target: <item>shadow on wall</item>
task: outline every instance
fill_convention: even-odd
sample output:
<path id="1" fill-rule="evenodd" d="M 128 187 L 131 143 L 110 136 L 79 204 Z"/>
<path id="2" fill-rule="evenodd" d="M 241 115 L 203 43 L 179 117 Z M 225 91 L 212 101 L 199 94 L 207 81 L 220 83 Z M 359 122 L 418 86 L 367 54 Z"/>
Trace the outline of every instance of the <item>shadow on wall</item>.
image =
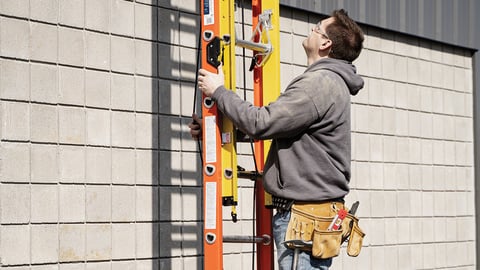
<path id="1" fill-rule="evenodd" d="M 192 1 L 168 1 L 160 0 L 152 6 L 152 37 L 153 41 L 152 52 L 152 108 L 157 108 L 152 119 L 152 144 L 155 148 L 152 152 L 152 196 L 153 200 L 152 211 L 152 258 L 160 258 L 152 261 L 152 269 L 203 269 L 202 218 L 202 194 L 201 167 L 200 157 L 195 143 L 190 137 L 187 125 L 191 118 L 193 107 L 194 92 L 199 25 L 199 2 L 195 0 L 195 5 L 189 6 L 184 3 Z"/>

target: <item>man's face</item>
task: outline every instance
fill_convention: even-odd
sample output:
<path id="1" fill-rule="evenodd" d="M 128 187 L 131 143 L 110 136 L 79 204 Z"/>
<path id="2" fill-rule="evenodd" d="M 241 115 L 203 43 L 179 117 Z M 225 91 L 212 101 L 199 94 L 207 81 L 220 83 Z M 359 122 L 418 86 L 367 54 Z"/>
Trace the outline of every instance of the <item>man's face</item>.
<path id="1" fill-rule="evenodd" d="M 325 45 L 330 41 L 331 42 L 328 36 L 325 31 L 327 26 L 333 22 L 334 18 L 328 18 L 321 21 L 316 25 L 312 29 L 308 37 L 304 40 L 302 44 L 305 50 L 307 57 L 314 56 L 319 53 L 319 50 L 322 50 Z"/>

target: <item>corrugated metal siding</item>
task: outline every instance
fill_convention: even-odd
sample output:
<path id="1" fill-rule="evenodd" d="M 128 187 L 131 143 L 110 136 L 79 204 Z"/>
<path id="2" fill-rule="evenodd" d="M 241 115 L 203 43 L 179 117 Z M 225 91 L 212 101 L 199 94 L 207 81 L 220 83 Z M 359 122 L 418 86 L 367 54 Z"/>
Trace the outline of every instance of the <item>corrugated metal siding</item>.
<path id="1" fill-rule="evenodd" d="M 280 0 L 280 4 L 288 6 L 311 11 L 315 11 L 322 14 L 329 14 L 332 10 L 342 8 L 346 9 L 352 18 L 362 23 L 426 38 L 435 40 L 446 43 L 463 47 L 476 49 L 480 48 L 480 32 L 475 30 L 480 24 L 480 17 L 475 15 L 480 13 L 480 2 L 473 0 L 456 1 L 440 0 L 401 0 L 395 1 L 373 0 L 346 0 L 342 1 L 320 0 L 307 1 L 287 0 Z"/>

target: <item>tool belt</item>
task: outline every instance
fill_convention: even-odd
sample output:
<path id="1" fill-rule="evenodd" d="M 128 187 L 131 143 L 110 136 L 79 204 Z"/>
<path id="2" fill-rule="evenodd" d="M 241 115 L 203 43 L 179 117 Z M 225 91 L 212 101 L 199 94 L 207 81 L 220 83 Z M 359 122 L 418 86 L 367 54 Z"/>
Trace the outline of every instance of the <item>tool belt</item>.
<path id="1" fill-rule="evenodd" d="M 334 231 L 328 229 L 340 209 L 344 209 L 348 212 L 343 203 L 337 202 L 311 203 L 301 203 L 295 202 L 291 207 L 291 216 L 286 233 L 285 240 L 285 245 L 290 248 L 299 248 L 292 244 L 295 240 L 300 240 L 309 244 L 300 249 L 311 252 L 313 257 L 325 259 L 338 256 L 342 243 L 348 240 L 347 255 L 355 257 L 359 255 L 362 245 L 363 239 L 365 235 L 358 225 L 359 218 L 349 213 L 348 213 L 341 223 L 340 227 Z"/>

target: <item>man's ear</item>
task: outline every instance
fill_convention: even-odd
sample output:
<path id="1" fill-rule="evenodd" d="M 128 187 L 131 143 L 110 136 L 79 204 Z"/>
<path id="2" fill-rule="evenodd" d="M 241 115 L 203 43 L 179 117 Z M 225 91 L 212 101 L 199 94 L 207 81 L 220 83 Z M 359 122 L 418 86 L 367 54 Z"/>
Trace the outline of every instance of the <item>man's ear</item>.
<path id="1" fill-rule="evenodd" d="M 321 50 L 325 50 L 329 49 L 332 45 L 332 41 L 329 39 L 325 40 L 321 45 L 320 48 Z"/>

